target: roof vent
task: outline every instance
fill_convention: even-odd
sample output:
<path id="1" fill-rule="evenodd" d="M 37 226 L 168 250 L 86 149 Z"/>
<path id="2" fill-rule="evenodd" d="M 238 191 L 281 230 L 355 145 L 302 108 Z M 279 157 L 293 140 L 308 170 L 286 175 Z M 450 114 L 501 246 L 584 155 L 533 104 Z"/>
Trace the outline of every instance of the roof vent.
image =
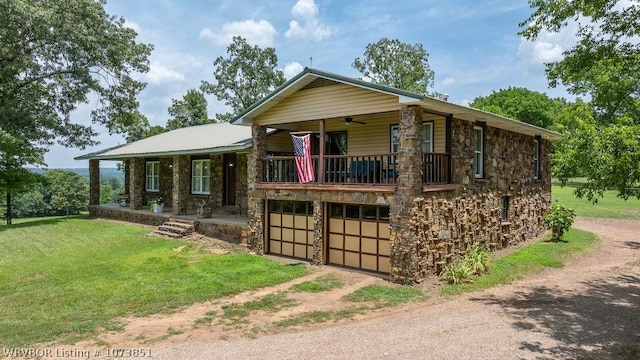
<path id="1" fill-rule="evenodd" d="M 437 99 L 443 101 L 448 102 L 449 94 L 439 93 L 437 93 Z"/>

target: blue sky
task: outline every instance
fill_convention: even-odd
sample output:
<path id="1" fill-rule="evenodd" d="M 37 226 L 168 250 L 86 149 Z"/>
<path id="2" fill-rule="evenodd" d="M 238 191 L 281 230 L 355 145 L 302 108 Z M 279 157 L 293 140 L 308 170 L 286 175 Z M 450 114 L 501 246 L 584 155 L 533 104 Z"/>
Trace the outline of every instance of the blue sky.
<path id="1" fill-rule="evenodd" d="M 543 33 L 536 42 L 528 42 L 517 35 L 520 23 L 532 13 L 526 0 L 395 1 L 391 0 L 283 0 L 273 1 L 237 0 L 200 1 L 194 0 L 109 0 L 105 6 L 108 13 L 126 18 L 126 25 L 138 31 L 138 41 L 155 45 L 150 59 L 151 71 L 137 77 L 149 84 L 139 97 L 141 111 L 153 125 L 166 125 L 171 99 L 180 99 L 189 89 L 198 88 L 202 80 L 213 81 L 213 60 L 219 56 L 226 56 L 226 49 L 233 35 L 244 36 L 250 44 L 275 47 L 280 67 L 288 78 L 310 65 L 310 56 L 315 68 L 355 77 L 361 76 L 351 65 L 356 57 L 361 57 L 367 45 L 385 37 L 413 44 L 421 43 L 429 54 L 429 62 L 435 73 L 435 82 L 433 90 L 450 95 L 449 102 L 466 105 L 476 97 L 489 95 L 493 90 L 515 86 L 548 93 L 552 97 L 570 97 L 561 89 L 548 89 L 543 63 L 559 59 L 563 51 L 574 42 L 570 30 L 557 34 Z M 45 158 L 50 168 L 87 166 L 86 162 L 72 160 L 76 156 L 123 143 L 122 136 L 110 135 L 102 128 L 97 128 L 101 145 L 83 150 L 54 146 Z M 215 97 L 209 96 L 209 116 L 228 111 Z M 74 116 L 76 122 L 86 122 L 92 103 L 80 107 Z M 114 167 L 114 162 L 101 162 L 102 167 Z"/>

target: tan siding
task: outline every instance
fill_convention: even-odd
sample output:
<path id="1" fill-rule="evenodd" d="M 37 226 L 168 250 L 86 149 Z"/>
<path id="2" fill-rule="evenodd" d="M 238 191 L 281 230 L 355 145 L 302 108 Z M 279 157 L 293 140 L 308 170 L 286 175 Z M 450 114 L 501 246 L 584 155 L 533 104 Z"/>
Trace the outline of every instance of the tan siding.
<path id="1" fill-rule="evenodd" d="M 288 131 L 281 131 L 277 133 L 269 136 L 267 140 L 267 152 L 288 153 L 292 153 L 293 151 L 291 136 Z"/>
<path id="2" fill-rule="evenodd" d="M 372 113 L 386 112 L 400 109 L 397 96 L 390 95 L 343 84 L 337 84 L 329 86 L 301 90 L 291 95 L 275 106 L 254 119 L 254 123 L 267 126 L 271 125 L 297 122 L 317 119 L 350 116 Z"/>
<path id="3" fill-rule="evenodd" d="M 440 118 L 434 121 L 434 153 L 446 153 L 446 123 L 444 119 Z"/>

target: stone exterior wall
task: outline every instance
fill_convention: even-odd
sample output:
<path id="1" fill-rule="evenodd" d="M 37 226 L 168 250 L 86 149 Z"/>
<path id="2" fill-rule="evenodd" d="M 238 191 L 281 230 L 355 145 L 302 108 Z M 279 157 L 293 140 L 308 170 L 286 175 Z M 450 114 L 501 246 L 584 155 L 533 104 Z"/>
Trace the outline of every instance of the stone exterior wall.
<path id="1" fill-rule="evenodd" d="M 167 207 L 171 207 L 173 202 L 172 195 L 172 189 L 173 185 L 172 180 L 172 166 L 173 158 L 159 158 L 159 191 L 158 195 L 164 199 L 165 205 Z"/>
<path id="2" fill-rule="evenodd" d="M 129 200 L 131 209 L 138 210 L 143 208 L 147 203 L 145 197 L 145 160 L 142 158 L 134 158 L 129 160 Z"/>
<path id="3" fill-rule="evenodd" d="M 190 157 L 177 155 L 173 157 L 172 172 L 173 185 L 172 190 L 172 211 L 176 214 L 186 214 L 188 209 L 189 197 L 191 185 L 190 173 L 191 167 Z"/>
<path id="4" fill-rule="evenodd" d="M 266 127 L 253 124 L 252 127 L 252 150 L 249 155 L 247 161 L 247 185 L 248 207 L 248 224 L 247 243 L 257 254 L 264 254 L 264 201 L 265 197 L 256 189 L 256 185 L 260 183 L 263 170 L 262 161 L 259 160 L 264 158 L 266 152 L 267 136 Z"/>
<path id="5" fill-rule="evenodd" d="M 247 168 L 248 162 L 248 153 L 237 153 L 236 164 L 236 204 L 241 205 L 243 197 L 247 197 L 247 190 L 248 172 Z"/>
<path id="6" fill-rule="evenodd" d="M 89 181 L 90 179 L 89 188 L 89 205 L 100 205 L 100 175 L 99 160 L 89 160 Z"/>

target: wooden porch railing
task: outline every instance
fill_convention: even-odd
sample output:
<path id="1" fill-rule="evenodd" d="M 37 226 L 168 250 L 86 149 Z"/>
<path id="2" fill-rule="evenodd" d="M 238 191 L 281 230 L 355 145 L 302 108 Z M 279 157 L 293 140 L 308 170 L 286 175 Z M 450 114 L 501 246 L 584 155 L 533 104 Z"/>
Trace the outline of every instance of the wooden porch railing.
<path id="1" fill-rule="evenodd" d="M 320 156 L 312 156 L 316 180 L 315 183 L 336 184 L 396 184 L 399 171 L 397 161 L 398 152 L 388 154 L 356 155 L 324 155 L 322 158 L 324 162 L 324 173 L 321 180 L 318 173 Z M 274 156 L 262 159 L 264 172 L 262 179 L 263 183 L 298 183 L 298 178 L 294 156 Z M 448 169 L 449 163 L 448 154 L 425 153 L 423 157 L 423 184 L 445 184 L 449 182 L 449 173 Z"/>

